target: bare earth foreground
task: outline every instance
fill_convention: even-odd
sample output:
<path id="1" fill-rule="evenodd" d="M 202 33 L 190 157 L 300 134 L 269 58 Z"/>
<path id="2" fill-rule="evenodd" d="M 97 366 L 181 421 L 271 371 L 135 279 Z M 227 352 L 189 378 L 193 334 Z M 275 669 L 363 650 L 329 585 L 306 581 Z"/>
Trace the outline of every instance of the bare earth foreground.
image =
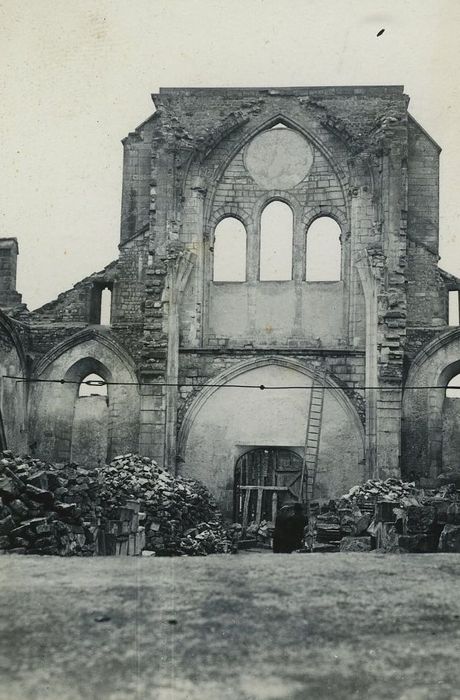
<path id="1" fill-rule="evenodd" d="M 3 556 L 0 560 L 2 603 L 0 610 L 1 700 L 140 700 L 275 700 L 282 699 L 451 700 L 460 698 L 460 555 L 301 554 L 285 555 L 242 553 L 204 558 L 107 558 L 73 559 Z"/>

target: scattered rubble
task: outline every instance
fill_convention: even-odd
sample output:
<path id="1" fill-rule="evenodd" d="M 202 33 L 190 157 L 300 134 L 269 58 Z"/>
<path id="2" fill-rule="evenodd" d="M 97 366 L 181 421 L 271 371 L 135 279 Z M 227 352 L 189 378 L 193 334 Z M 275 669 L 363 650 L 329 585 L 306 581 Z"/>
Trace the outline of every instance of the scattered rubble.
<path id="1" fill-rule="evenodd" d="M 214 500 L 208 490 L 200 483 L 180 476 L 176 477 L 147 457 L 129 454 L 115 458 L 110 465 L 101 467 L 98 471 L 100 485 L 99 494 L 100 504 L 106 517 L 111 517 L 128 499 L 138 499 L 145 514 L 146 549 L 154 552 L 158 555 L 203 555 L 219 552 L 227 552 L 231 545 L 224 529 L 221 517 Z"/>
<path id="2" fill-rule="evenodd" d="M 159 555 L 204 555 L 209 553 L 230 551 L 231 543 L 223 527 L 221 516 L 212 497 L 205 487 L 197 482 L 172 475 L 148 458 L 130 454 L 115 458 L 111 464 L 91 470 L 72 464 L 62 466 L 52 465 L 30 457 L 16 457 L 6 450 L 0 458 L 0 550 L 19 553 L 91 556 L 97 554 L 140 554 L 144 549 Z"/>
<path id="3" fill-rule="evenodd" d="M 367 551 L 371 549 L 381 549 L 385 551 L 424 553 L 439 551 L 460 551 L 460 497 L 455 480 L 450 484 L 445 476 L 437 490 L 418 489 L 414 483 L 408 483 L 391 477 L 385 481 L 369 480 L 364 484 L 355 486 L 337 502 L 332 502 L 316 509 L 315 518 L 317 542 L 320 546 L 326 544 L 335 546 L 336 551 Z"/>
<path id="4" fill-rule="evenodd" d="M 133 454 L 116 457 L 109 465 L 88 469 L 75 464 L 53 465 L 31 457 L 17 457 L 7 450 L 0 454 L 0 552 L 70 556 L 119 555 L 202 555 L 235 551 L 242 536 L 241 525 L 235 524 L 226 530 L 213 497 L 201 483 L 181 477 L 176 477 L 149 458 Z M 457 482 L 449 483 L 445 477 L 437 490 L 417 489 L 414 483 L 406 483 L 397 479 L 371 480 L 353 488 L 336 502 L 332 501 L 322 506 L 311 504 L 316 534 L 316 551 L 368 551 L 372 549 L 403 552 L 460 552 L 460 495 Z M 274 524 L 264 521 L 249 525 L 244 535 L 270 546 Z"/>

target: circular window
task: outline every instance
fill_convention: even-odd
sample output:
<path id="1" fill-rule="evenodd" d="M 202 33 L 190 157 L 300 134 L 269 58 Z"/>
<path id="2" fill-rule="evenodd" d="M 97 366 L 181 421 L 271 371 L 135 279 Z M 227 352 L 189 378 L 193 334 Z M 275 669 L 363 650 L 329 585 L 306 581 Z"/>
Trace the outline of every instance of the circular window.
<path id="1" fill-rule="evenodd" d="M 274 189 L 285 190 L 290 189 L 301 182 L 309 172 L 313 161 L 313 155 L 311 147 L 302 135 L 290 129 L 284 128 L 275 128 L 261 133 L 252 140 L 246 148 L 244 159 L 246 168 L 257 184 L 265 189 Z"/>

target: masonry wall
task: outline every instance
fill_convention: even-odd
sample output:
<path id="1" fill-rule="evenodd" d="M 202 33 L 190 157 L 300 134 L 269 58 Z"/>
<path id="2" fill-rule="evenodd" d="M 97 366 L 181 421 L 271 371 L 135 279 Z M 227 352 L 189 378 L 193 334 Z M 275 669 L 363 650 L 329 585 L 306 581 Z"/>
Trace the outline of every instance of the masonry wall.
<path id="1" fill-rule="evenodd" d="M 269 381 L 280 377 L 276 361 L 298 361 L 305 371 L 321 364 L 341 398 L 327 406 L 322 462 L 328 476 L 323 488 L 324 498 L 369 475 L 370 464 L 382 475 L 399 474 L 402 385 L 418 353 L 447 329 L 447 279 L 437 268 L 438 234 L 438 147 L 407 113 L 408 100 L 401 86 L 215 90 L 209 89 L 165 89 L 154 97 L 157 112 L 124 139 L 120 259 L 82 281 L 50 303 L 27 316 L 26 349 L 31 377 L 63 378 L 76 366 L 86 369 L 100 362 L 114 382 L 126 380 L 127 387 L 109 387 L 107 454 L 138 450 L 174 470 L 177 458 L 211 485 L 227 505 L 236 446 L 270 439 L 263 431 L 276 407 L 267 392 L 260 426 L 242 411 L 247 399 L 240 395 L 231 403 L 224 392 L 200 414 L 200 427 L 190 427 L 190 444 L 182 439 L 192 411 L 207 390 L 202 386 L 251 361 L 263 362 L 257 371 Z M 82 444 L 88 432 L 92 413 L 77 402 L 75 385 L 33 385 L 30 400 L 31 443 L 39 456 L 64 462 L 72 454 L 72 432 Z M 290 281 L 259 281 L 260 218 L 265 205 L 275 199 L 287 203 L 293 211 L 293 263 Z M 315 218 L 328 215 L 338 222 L 342 235 L 342 273 L 339 282 L 307 282 L 305 278 L 307 230 Z M 247 279 L 242 283 L 212 281 L 215 227 L 225 216 L 236 216 L 247 231 Z M 428 444 L 438 429 L 416 424 L 431 399 L 421 393 L 406 411 L 404 464 L 413 437 L 415 461 L 420 457 L 420 473 L 434 468 Z M 255 173 L 248 151 L 280 122 L 306 152 L 305 171 L 295 182 L 288 179 L 299 163 L 298 150 L 276 147 L 277 135 L 271 137 L 285 181 L 273 176 L 270 147 L 261 145 L 256 158 L 262 165 Z M 272 431 L 276 445 L 283 446 L 283 433 L 298 450 L 305 414 L 297 397 L 292 405 L 293 425 L 287 424 L 292 398 L 283 400 L 283 430 Z M 94 290 L 106 284 L 113 290 L 111 327 L 100 328 L 93 322 Z M 343 471 L 335 462 L 350 434 Z M 105 437 L 95 446 L 91 460 L 104 452 Z M 232 421 L 225 435 L 224 414 Z M 361 426 L 366 430 L 364 449 L 361 443 Z"/>
<path id="2" fill-rule="evenodd" d="M 113 431 L 113 426 L 110 425 L 112 417 L 110 413 L 107 397 L 95 395 L 79 397 L 75 400 L 71 439 L 71 446 L 70 457 L 71 461 L 92 468 L 105 463 L 110 455 L 109 434 L 109 426 Z"/>
<path id="3" fill-rule="evenodd" d="M 154 115 L 123 140 L 124 157 L 123 162 L 123 175 L 121 221 L 121 242 L 123 243 L 149 227 L 151 204 L 151 195 L 155 188 L 155 183 L 152 179 L 151 171 L 152 141 L 157 117 Z"/>
<path id="4" fill-rule="evenodd" d="M 0 439 L 4 447 L 12 450 L 17 453 L 27 452 L 28 438 L 26 406 L 27 396 L 27 383 L 7 378 L 7 376 L 22 378 L 26 376 L 24 363 L 19 350 L 20 344 L 19 337 L 13 338 L 13 331 L 7 326 L 11 324 L 6 321 L 0 311 Z"/>
<path id="5" fill-rule="evenodd" d="M 96 373 L 107 381 L 119 383 L 108 386 L 108 400 L 109 414 L 107 455 L 109 459 L 118 454 L 138 450 L 139 438 L 139 392 L 135 373 L 103 337 L 86 340 L 71 346 L 49 362 L 36 373 L 41 380 L 58 380 L 32 384 L 30 402 L 30 439 L 36 454 L 51 461 L 66 462 L 71 458 L 72 438 L 79 382 L 91 373 Z M 98 452 L 99 447 L 94 445 L 89 448 L 90 453 Z M 78 408 L 77 419 L 82 419 Z M 65 379 L 67 383 L 61 384 L 60 379 Z"/>
<path id="6" fill-rule="evenodd" d="M 237 351 L 225 350 L 217 351 L 210 349 L 199 352 L 182 350 L 180 356 L 178 426 L 179 431 L 186 412 L 195 398 L 200 394 L 203 385 L 218 378 L 222 373 L 232 369 L 236 369 L 245 363 L 266 358 L 267 365 L 278 357 L 289 358 L 302 363 L 306 368 L 323 367 L 335 381 L 347 391 L 347 395 L 364 425 L 364 402 L 362 388 L 364 381 L 364 353 L 359 351 L 347 353 L 338 351 L 325 354 L 313 350 L 300 352 L 293 350 L 253 350 Z"/>
<path id="7" fill-rule="evenodd" d="M 439 246 L 439 162 L 440 148 L 413 118 L 409 117 L 407 126 L 408 130 L 408 224 L 411 238 L 430 249 L 436 254 Z"/>
<path id="8" fill-rule="evenodd" d="M 269 363 L 255 369 L 248 368 L 208 397 L 192 420 L 187 437 L 180 473 L 201 480 L 212 490 L 226 515 L 231 516 L 233 505 L 233 472 L 236 459 L 247 450 L 257 446 L 273 446 L 303 449 L 305 436 L 311 378 L 289 367 Z M 366 478 L 362 426 L 351 408 L 332 391 L 325 391 L 324 414 L 321 437 L 316 497 L 322 500 L 337 497 L 354 484 Z M 305 385 L 305 391 L 295 390 L 262 391 L 250 388 L 233 387 L 232 384 L 271 385 Z"/>
<path id="9" fill-rule="evenodd" d="M 460 402 L 458 398 L 450 397 L 446 397 L 444 401 L 443 410 L 442 441 L 443 446 L 442 455 L 442 468 L 444 472 L 455 471 L 459 470 L 460 464 Z"/>

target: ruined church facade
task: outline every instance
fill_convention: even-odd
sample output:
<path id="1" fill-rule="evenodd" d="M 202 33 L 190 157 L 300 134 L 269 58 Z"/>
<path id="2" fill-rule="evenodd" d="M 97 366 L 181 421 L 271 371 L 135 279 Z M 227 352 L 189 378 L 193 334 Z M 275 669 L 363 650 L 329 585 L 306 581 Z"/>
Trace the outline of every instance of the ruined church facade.
<path id="1" fill-rule="evenodd" d="M 266 455 L 287 471 L 303 456 L 312 386 L 322 386 L 323 395 L 315 498 L 329 500 L 369 477 L 402 476 L 432 480 L 441 472 L 455 468 L 460 410 L 444 389 L 460 371 L 460 328 L 449 324 L 449 300 L 460 288 L 460 280 L 438 268 L 439 146 L 408 113 L 408 98 L 400 86 L 273 89 L 163 89 L 152 97 L 157 111 L 125 138 L 119 259 L 31 313 L 16 290 L 17 241 L 13 238 L 0 239 L 0 299 L 1 439 L 3 446 L 60 463 L 70 460 L 93 464 L 127 452 L 146 454 L 177 473 L 199 479 L 212 490 L 226 514 L 232 512 L 236 474 L 243 464 L 259 465 L 259 486 L 267 472 Z M 94 396 L 82 382 L 95 375 L 103 385 Z M 110 319 L 100 315 L 106 297 L 110 299 Z"/>

